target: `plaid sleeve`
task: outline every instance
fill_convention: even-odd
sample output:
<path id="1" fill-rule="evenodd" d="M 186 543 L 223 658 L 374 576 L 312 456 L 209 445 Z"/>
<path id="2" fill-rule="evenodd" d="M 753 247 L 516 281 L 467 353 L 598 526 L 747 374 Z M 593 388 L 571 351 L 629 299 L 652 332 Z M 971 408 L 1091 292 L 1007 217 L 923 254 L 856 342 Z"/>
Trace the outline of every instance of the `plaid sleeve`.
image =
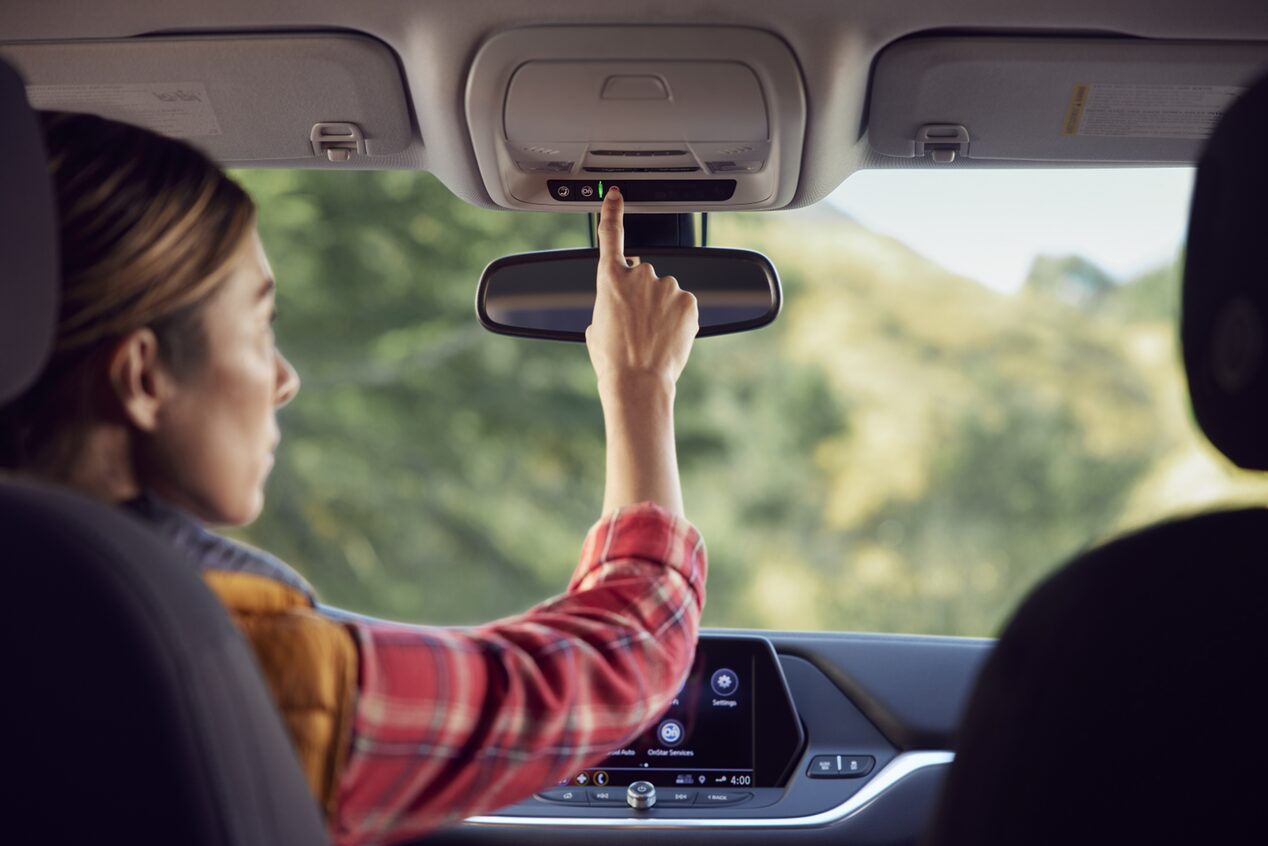
<path id="1" fill-rule="evenodd" d="M 706 559 L 702 538 L 691 525 L 650 502 L 619 510 L 591 529 L 566 593 L 517 616 L 467 630 L 351 621 L 361 652 L 359 690 L 350 750 L 330 826 L 336 844 L 388 844 L 415 838 L 443 824 L 517 801 L 595 762 L 648 727 L 667 709 L 692 665 L 704 595 Z"/>

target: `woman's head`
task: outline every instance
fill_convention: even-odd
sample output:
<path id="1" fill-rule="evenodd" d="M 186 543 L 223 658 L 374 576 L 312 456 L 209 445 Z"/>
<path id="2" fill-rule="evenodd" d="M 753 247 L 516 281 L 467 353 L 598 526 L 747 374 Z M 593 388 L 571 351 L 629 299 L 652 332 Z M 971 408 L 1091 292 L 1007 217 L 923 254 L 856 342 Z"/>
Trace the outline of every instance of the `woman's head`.
<path id="1" fill-rule="evenodd" d="M 213 522 L 248 523 L 262 506 L 262 488 L 277 440 L 274 410 L 293 396 L 299 384 L 294 372 L 273 346 L 273 280 L 255 229 L 255 209 L 246 193 L 195 148 L 145 130 L 93 116 L 53 112 L 42 115 L 50 173 L 60 224 L 62 299 L 54 355 L 36 385 L 0 412 L 0 465 L 69 482 L 112 499 L 149 488 Z"/>

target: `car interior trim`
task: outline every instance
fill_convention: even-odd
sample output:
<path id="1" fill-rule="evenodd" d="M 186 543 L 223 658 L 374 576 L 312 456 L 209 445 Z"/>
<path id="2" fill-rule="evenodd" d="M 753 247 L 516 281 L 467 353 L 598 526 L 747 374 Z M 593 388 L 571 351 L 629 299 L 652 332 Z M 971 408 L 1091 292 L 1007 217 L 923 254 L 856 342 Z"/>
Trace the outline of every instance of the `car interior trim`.
<path id="1" fill-rule="evenodd" d="M 899 754 L 874 776 L 862 789 L 837 806 L 815 814 L 787 817 L 731 819 L 721 818 L 692 818 L 676 819 L 641 817 L 633 815 L 621 818 L 506 816 L 494 814 L 470 817 L 463 822 L 467 826 L 528 826 L 618 828 L 812 828 L 832 825 L 858 812 L 912 774 L 930 767 L 948 766 L 954 759 L 954 753 L 949 751 L 912 751 Z"/>

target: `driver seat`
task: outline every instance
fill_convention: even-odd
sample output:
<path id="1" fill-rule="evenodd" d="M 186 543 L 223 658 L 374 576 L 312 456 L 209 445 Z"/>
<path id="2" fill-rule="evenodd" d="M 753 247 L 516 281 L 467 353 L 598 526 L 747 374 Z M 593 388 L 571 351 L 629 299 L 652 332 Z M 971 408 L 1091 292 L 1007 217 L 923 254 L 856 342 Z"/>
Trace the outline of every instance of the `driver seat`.
<path id="1" fill-rule="evenodd" d="M 1006 627 L 980 677 L 957 740 L 956 752 L 929 840 L 935 846 L 1096 843 L 1247 843 L 1264 841 L 1265 764 L 1268 760 L 1268 577 L 1268 508 L 1207 513 L 1150 527 L 1082 555 L 1036 588 Z M 1201 157 L 1192 201 L 1183 290 L 1181 338 L 1195 417 L 1211 441 L 1239 466 L 1268 470 L 1268 276 L 1263 242 L 1268 228 L 1268 166 L 1261 147 L 1268 134 L 1268 80 L 1265 76 L 1226 112 Z"/>
<path id="2" fill-rule="evenodd" d="M 0 531 L 7 599 L 0 626 L 9 664 L 0 715 L 6 734 L 6 843 L 85 843 L 112 841 L 169 846 L 311 846 L 328 842 L 321 817 L 251 651 L 218 601 L 178 553 L 124 511 L 56 487 L 0 478 Z M 0 269 L 0 407 L 35 382 L 47 359 L 55 331 L 59 282 L 58 229 L 38 124 L 18 74 L 0 60 L 0 186 Z"/>

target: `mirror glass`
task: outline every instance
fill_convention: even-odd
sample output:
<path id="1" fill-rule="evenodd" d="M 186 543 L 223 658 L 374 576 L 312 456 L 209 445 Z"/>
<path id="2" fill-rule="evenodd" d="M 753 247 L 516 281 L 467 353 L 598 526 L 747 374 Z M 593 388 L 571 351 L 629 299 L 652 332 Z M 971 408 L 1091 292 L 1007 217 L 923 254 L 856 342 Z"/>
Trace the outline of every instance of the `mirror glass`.
<path id="1" fill-rule="evenodd" d="M 598 253 L 597 249 L 556 251 L 508 256 L 491 263 L 482 274 L 476 307 L 482 324 L 493 332 L 557 340 L 584 341 L 584 331 L 591 321 L 595 294 Z M 781 292 L 775 268 L 763 254 L 745 250 L 714 248 L 649 248 L 627 251 L 653 266 L 658 276 L 674 276 L 681 287 L 697 296 L 700 320 L 700 337 L 755 329 L 773 322 L 780 308 Z"/>

